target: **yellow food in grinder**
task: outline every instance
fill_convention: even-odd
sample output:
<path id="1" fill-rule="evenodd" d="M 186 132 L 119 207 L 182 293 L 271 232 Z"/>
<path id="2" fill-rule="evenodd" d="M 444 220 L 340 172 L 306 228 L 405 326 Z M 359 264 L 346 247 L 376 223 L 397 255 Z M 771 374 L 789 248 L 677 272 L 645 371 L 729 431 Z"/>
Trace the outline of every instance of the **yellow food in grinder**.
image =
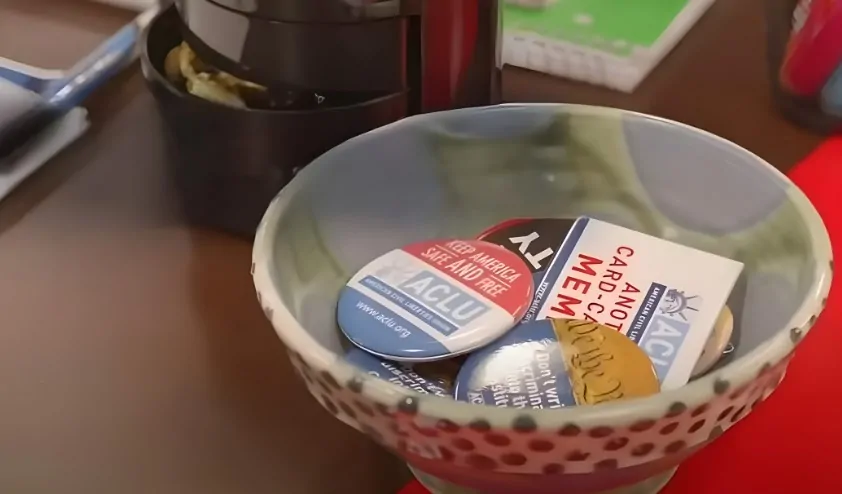
<path id="1" fill-rule="evenodd" d="M 196 77 L 187 79 L 186 84 L 187 91 L 195 96 L 217 103 L 237 108 L 246 108 L 245 102 L 236 93 L 229 90 L 229 89 L 215 81 L 212 76 L 206 73 L 199 73 Z"/>
<path id="2" fill-rule="evenodd" d="M 247 108 L 245 96 L 247 92 L 265 92 L 266 88 L 258 84 L 243 80 L 224 72 L 213 69 L 199 60 L 194 51 L 184 42 L 169 52 L 164 63 L 165 74 L 169 80 L 175 84 L 184 84 L 185 89 L 192 95 L 220 104 L 238 108 Z"/>
<path id="3" fill-rule="evenodd" d="M 238 78 L 226 72 L 218 72 L 216 75 L 217 80 L 223 84 L 231 88 L 236 88 L 261 91 L 265 91 L 266 87 L 255 83 Z"/>
<path id="4" fill-rule="evenodd" d="M 184 83 L 184 77 L 182 74 L 180 64 L 180 56 L 181 46 L 179 45 L 171 50 L 166 56 L 164 66 L 166 78 L 175 84 L 180 84 Z"/>

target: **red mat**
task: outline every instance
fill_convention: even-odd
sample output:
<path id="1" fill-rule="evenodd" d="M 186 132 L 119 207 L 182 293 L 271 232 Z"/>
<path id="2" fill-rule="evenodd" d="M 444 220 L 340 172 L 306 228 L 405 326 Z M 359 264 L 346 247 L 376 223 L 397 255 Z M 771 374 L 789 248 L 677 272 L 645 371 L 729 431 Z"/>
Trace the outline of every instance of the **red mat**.
<path id="1" fill-rule="evenodd" d="M 800 347 L 789 367 L 786 378 L 776 392 L 756 410 L 719 439 L 683 464 L 662 494 L 720 494 L 743 493 L 786 494 L 799 492 L 826 493 L 842 493 L 842 354 L 842 293 L 834 282 L 825 312 Z M 790 177 L 809 197 L 821 215 L 830 234 L 835 258 L 842 259 L 842 137 L 825 142 L 790 173 Z M 425 489 L 414 482 L 406 487 L 400 494 L 428 494 Z"/>

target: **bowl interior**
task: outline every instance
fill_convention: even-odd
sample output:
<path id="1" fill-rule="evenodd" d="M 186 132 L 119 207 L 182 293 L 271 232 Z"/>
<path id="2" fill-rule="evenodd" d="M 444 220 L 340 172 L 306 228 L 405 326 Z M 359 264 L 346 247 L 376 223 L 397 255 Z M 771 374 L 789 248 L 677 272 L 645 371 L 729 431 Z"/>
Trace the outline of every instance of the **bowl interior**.
<path id="1" fill-rule="evenodd" d="M 733 144 L 693 128 L 647 116 L 610 109 L 560 105 L 505 105 L 497 107 L 454 111 L 411 118 L 351 140 L 319 158 L 283 192 L 286 206 L 272 221 L 278 221 L 273 246 L 274 281 L 282 301 L 297 320 L 322 346 L 338 354 L 346 347 L 334 320 L 338 291 L 355 271 L 384 252 L 418 240 L 443 237 L 473 237 L 497 222 L 514 217 L 560 217 L 588 215 L 744 262 L 744 273 L 729 302 L 735 316 L 736 351 L 728 358 L 739 358 L 782 329 L 810 295 L 817 269 L 810 222 L 792 184 L 762 160 Z"/>

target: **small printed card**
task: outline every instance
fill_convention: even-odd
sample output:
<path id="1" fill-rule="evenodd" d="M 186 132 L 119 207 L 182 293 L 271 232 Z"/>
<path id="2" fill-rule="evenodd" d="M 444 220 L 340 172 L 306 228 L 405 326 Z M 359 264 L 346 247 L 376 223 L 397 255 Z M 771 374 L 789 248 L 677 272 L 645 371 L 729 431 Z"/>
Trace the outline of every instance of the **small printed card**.
<path id="1" fill-rule="evenodd" d="M 523 319 L 524 322 L 549 318 L 582 319 L 593 321 L 612 327 L 639 345 L 652 360 L 663 390 L 673 389 L 686 384 L 712 330 L 715 322 L 743 268 L 741 263 L 591 218 L 582 217 L 574 224 L 537 289 L 533 302 Z"/>

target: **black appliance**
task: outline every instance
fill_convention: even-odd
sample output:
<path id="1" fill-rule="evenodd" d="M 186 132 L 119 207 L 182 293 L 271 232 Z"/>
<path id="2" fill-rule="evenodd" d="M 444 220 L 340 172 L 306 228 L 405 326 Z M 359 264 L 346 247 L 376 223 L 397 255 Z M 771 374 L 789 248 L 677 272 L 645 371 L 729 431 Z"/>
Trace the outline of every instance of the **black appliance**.
<path id="1" fill-rule="evenodd" d="M 294 89 L 349 93 L 394 93 L 409 91 L 408 112 L 412 113 L 466 106 L 485 105 L 497 102 L 500 82 L 499 9 L 497 0 L 175 0 L 188 42 L 205 61 L 242 78 L 269 85 L 281 85 Z"/>
<path id="2" fill-rule="evenodd" d="M 358 134 L 416 113 L 499 103 L 500 86 L 500 10 L 498 0 L 177 0 L 151 24 L 143 41 L 142 66 L 164 120 L 165 135 L 170 144 L 175 182 L 180 190 L 189 221 L 251 236 L 270 199 L 304 166 L 325 151 Z M 186 41 L 202 61 L 231 74 L 289 94 L 304 95 L 300 102 L 280 110 L 236 109 L 204 101 L 172 86 L 163 75 L 164 57 L 182 41 Z"/>

